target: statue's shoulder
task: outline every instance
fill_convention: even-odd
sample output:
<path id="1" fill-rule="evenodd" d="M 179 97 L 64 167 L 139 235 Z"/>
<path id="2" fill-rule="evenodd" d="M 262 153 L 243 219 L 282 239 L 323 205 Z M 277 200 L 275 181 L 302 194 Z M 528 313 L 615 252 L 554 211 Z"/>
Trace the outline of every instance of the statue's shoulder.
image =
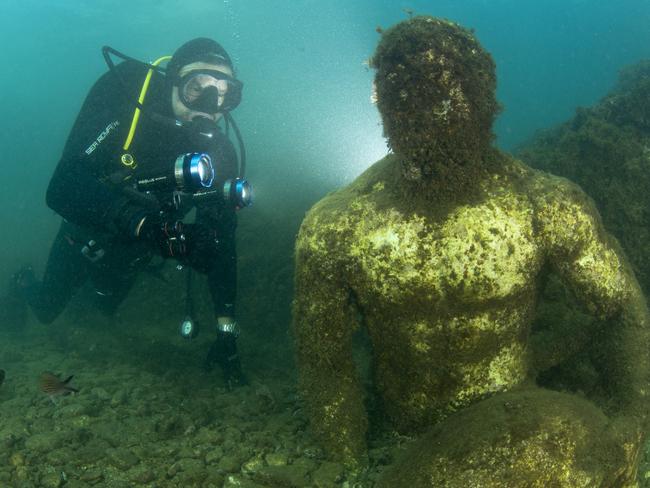
<path id="1" fill-rule="evenodd" d="M 375 163 L 367 169 L 353 181 L 344 187 L 331 192 L 324 197 L 313 206 L 308 213 L 305 221 L 316 218 L 320 221 L 344 218 L 352 212 L 354 207 L 353 202 L 370 195 L 380 186 L 390 185 L 395 179 L 395 171 L 398 171 L 396 159 L 393 155 L 389 155 Z"/>
<path id="2" fill-rule="evenodd" d="M 536 223 L 536 228 L 541 236 L 545 236 L 550 247 L 555 248 L 562 246 L 570 248 L 580 242 L 585 242 L 591 238 L 593 226 L 600 225 L 600 216 L 593 201 L 579 185 L 566 178 L 541 170 L 532 168 L 519 161 L 513 160 L 518 167 L 523 189 L 532 205 L 533 217 Z"/>
<path id="3" fill-rule="evenodd" d="M 533 168 L 521 161 L 509 155 L 505 156 L 504 171 L 508 177 L 525 191 L 534 203 L 547 205 L 551 202 L 580 203 L 588 201 L 589 199 L 583 190 L 575 183 L 564 177 L 558 176 L 543 170 Z"/>
<path id="4" fill-rule="evenodd" d="M 527 179 L 527 184 L 531 198 L 538 206 L 547 207 L 548 205 L 561 206 L 570 206 L 591 207 L 592 203 L 591 199 L 579 185 L 569 179 L 541 170 L 529 168 L 530 173 Z"/>
<path id="5" fill-rule="evenodd" d="M 302 223 L 298 238 L 299 242 L 306 240 L 324 240 L 331 241 L 332 236 L 336 236 L 336 240 L 340 243 L 351 234 L 350 230 L 358 223 L 358 219 L 363 218 L 359 202 L 371 198 L 378 188 L 388 184 L 394 180 L 394 174 L 396 163 L 394 156 L 389 155 L 371 166 L 349 184 L 328 194 L 315 204 L 307 213 Z"/>

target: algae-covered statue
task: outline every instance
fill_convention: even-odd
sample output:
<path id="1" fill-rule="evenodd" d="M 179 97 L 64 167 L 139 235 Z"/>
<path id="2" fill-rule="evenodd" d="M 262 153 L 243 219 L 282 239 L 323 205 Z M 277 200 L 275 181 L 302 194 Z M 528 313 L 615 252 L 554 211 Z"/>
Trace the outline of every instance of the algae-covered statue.
<path id="1" fill-rule="evenodd" d="M 383 480 L 383 486 L 510 486 L 633 486 L 638 452 L 644 433 L 649 362 L 647 309 L 641 291 L 615 241 L 603 229 L 598 215 L 586 194 L 567 180 L 534 170 L 493 147 L 492 123 L 498 110 L 494 62 L 469 31 L 451 22 L 429 17 L 414 17 L 384 32 L 373 58 L 377 101 L 392 154 L 378 162 L 347 187 L 327 196 L 313 207 L 304 220 L 297 240 L 294 325 L 301 386 L 315 432 L 330 455 L 353 468 L 365 465 L 367 422 L 363 390 L 353 361 L 351 340 L 357 328 L 365 327 L 372 345 L 373 380 L 387 416 L 402 433 L 428 432 Z M 573 393 L 550 391 L 536 386 L 527 340 L 542 275 L 554 267 L 590 311 L 608 321 L 597 341 L 602 384 L 599 397 L 585 398 Z"/>

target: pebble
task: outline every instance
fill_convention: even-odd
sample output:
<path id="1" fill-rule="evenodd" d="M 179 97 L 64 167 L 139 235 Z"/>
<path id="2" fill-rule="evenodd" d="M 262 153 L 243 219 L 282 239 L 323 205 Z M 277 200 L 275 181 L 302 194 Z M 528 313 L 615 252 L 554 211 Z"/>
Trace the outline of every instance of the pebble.
<path id="1" fill-rule="evenodd" d="M 10 464 L 14 466 L 15 467 L 23 466 L 25 464 L 25 460 L 23 454 L 19 452 L 15 452 L 17 453 L 12 454 L 10 458 Z"/>
<path id="2" fill-rule="evenodd" d="M 79 402 L 75 402 L 64 405 L 56 409 L 53 415 L 54 418 L 61 419 L 74 418 L 87 413 L 87 407 Z"/>
<path id="3" fill-rule="evenodd" d="M 224 452 L 222 448 L 218 446 L 217 446 L 206 453 L 205 458 L 206 465 L 207 464 L 211 464 L 216 463 L 224 456 Z"/>
<path id="4" fill-rule="evenodd" d="M 105 401 L 107 401 L 111 399 L 111 395 L 103 388 L 99 387 L 96 387 L 91 389 L 90 393 L 94 396 L 100 400 Z"/>
<path id="5" fill-rule="evenodd" d="M 239 472 L 242 462 L 238 457 L 226 455 L 221 458 L 219 462 L 218 467 L 225 472 L 230 473 Z"/>
<path id="6" fill-rule="evenodd" d="M 228 427 L 225 432 L 224 435 L 227 440 L 231 442 L 238 443 L 242 441 L 242 432 L 238 429 L 234 427 Z"/>
<path id="7" fill-rule="evenodd" d="M 108 456 L 111 463 L 112 464 L 119 469 L 126 471 L 140 462 L 140 460 L 133 452 L 128 449 L 122 448 L 115 448 L 107 451 Z"/>
<path id="8" fill-rule="evenodd" d="M 312 474 L 312 481 L 314 486 L 318 488 L 327 488 L 335 486 L 336 484 L 341 478 L 344 472 L 343 466 L 339 464 L 331 462 L 323 462 Z"/>
<path id="9" fill-rule="evenodd" d="M 26 466 L 24 465 L 20 465 L 16 467 L 15 476 L 18 480 L 23 481 L 28 480 L 29 478 L 29 472 Z"/>
<path id="10" fill-rule="evenodd" d="M 79 478 L 80 480 L 91 484 L 95 484 L 103 480 L 103 475 L 102 471 L 98 468 L 91 468 L 82 473 Z"/>
<path id="11" fill-rule="evenodd" d="M 253 475 L 253 480 L 263 484 L 276 485 L 289 488 L 301 488 L 309 485 L 308 472 L 301 466 L 288 465 L 286 466 L 267 466 L 262 468 Z"/>
<path id="12" fill-rule="evenodd" d="M 83 428 L 87 427 L 91 424 L 91 420 L 89 416 L 87 415 L 81 415 L 79 416 L 74 418 L 71 423 L 74 427 L 79 428 Z"/>
<path id="13" fill-rule="evenodd" d="M 200 460 L 192 458 L 184 458 L 179 460 L 177 464 L 178 464 L 181 470 L 185 472 L 198 472 L 202 470 L 205 464 Z"/>
<path id="14" fill-rule="evenodd" d="M 127 403 L 128 395 L 126 391 L 122 389 L 120 389 L 111 397 L 110 404 L 113 407 L 115 407 L 123 405 Z"/>
<path id="15" fill-rule="evenodd" d="M 152 482 L 155 478 L 155 474 L 148 466 L 139 465 L 129 470 L 129 478 L 132 482 L 140 484 L 144 484 Z"/>
<path id="16" fill-rule="evenodd" d="M 255 473 L 261 468 L 265 466 L 265 462 L 261 455 L 257 455 L 242 464 L 241 469 L 243 473 Z"/>
<path id="17" fill-rule="evenodd" d="M 50 472 L 41 476 L 39 486 L 46 488 L 57 488 L 63 485 L 63 480 L 60 473 L 54 472 Z"/>
<path id="18" fill-rule="evenodd" d="M 194 436 L 194 442 L 198 444 L 215 444 L 221 442 L 222 438 L 221 434 L 214 430 L 203 427 L 198 430 Z"/>
<path id="19" fill-rule="evenodd" d="M 265 457 L 266 463 L 270 466 L 283 466 L 288 464 L 288 457 L 285 453 L 276 452 L 274 453 L 268 453 Z"/>
<path id="20" fill-rule="evenodd" d="M 54 433 L 49 432 L 47 433 L 37 433 L 26 437 L 25 442 L 25 448 L 36 453 L 46 453 L 57 449 L 61 444 L 62 440 L 61 436 Z"/>
<path id="21" fill-rule="evenodd" d="M 73 459 L 75 455 L 71 449 L 65 447 L 56 449 L 49 452 L 45 455 L 45 459 L 49 464 L 57 466 L 64 465 L 68 460 Z"/>
<path id="22" fill-rule="evenodd" d="M 179 471 L 180 473 L 180 467 L 178 463 L 174 463 L 167 469 L 166 473 L 166 477 L 170 479 L 174 477 Z"/>
<path id="23" fill-rule="evenodd" d="M 228 475 L 226 479 L 223 484 L 223 488 L 263 488 L 268 485 L 262 485 L 258 484 L 239 475 Z"/>

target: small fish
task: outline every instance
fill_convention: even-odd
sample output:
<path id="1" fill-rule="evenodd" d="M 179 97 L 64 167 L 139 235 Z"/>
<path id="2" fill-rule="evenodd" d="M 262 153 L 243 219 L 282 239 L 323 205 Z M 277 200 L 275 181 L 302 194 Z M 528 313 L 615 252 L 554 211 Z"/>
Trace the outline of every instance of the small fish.
<path id="1" fill-rule="evenodd" d="M 72 375 L 62 381 L 59 376 L 49 372 L 44 372 L 41 374 L 39 386 L 41 391 L 50 397 L 63 396 L 79 392 L 79 390 L 69 385 L 69 383 L 73 377 Z"/>
<path id="2" fill-rule="evenodd" d="M 4 381 L 5 377 L 5 371 L 2 369 L 0 369 L 0 387 Z"/>

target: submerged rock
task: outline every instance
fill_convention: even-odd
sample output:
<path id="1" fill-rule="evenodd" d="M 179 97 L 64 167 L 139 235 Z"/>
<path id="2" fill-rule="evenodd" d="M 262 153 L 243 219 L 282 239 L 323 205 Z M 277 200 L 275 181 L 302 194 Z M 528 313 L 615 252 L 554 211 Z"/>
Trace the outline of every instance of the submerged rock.
<path id="1" fill-rule="evenodd" d="M 650 60 L 646 60 L 621 71 L 617 85 L 593 107 L 578 108 L 573 118 L 553 128 L 541 132 L 517 150 L 517 155 L 530 165 L 569 179 L 580 185 L 595 202 L 606 228 L 618 239 L 631 262 L 638 279 L 646 294 L 650 293 L 650 105 Z"/>

